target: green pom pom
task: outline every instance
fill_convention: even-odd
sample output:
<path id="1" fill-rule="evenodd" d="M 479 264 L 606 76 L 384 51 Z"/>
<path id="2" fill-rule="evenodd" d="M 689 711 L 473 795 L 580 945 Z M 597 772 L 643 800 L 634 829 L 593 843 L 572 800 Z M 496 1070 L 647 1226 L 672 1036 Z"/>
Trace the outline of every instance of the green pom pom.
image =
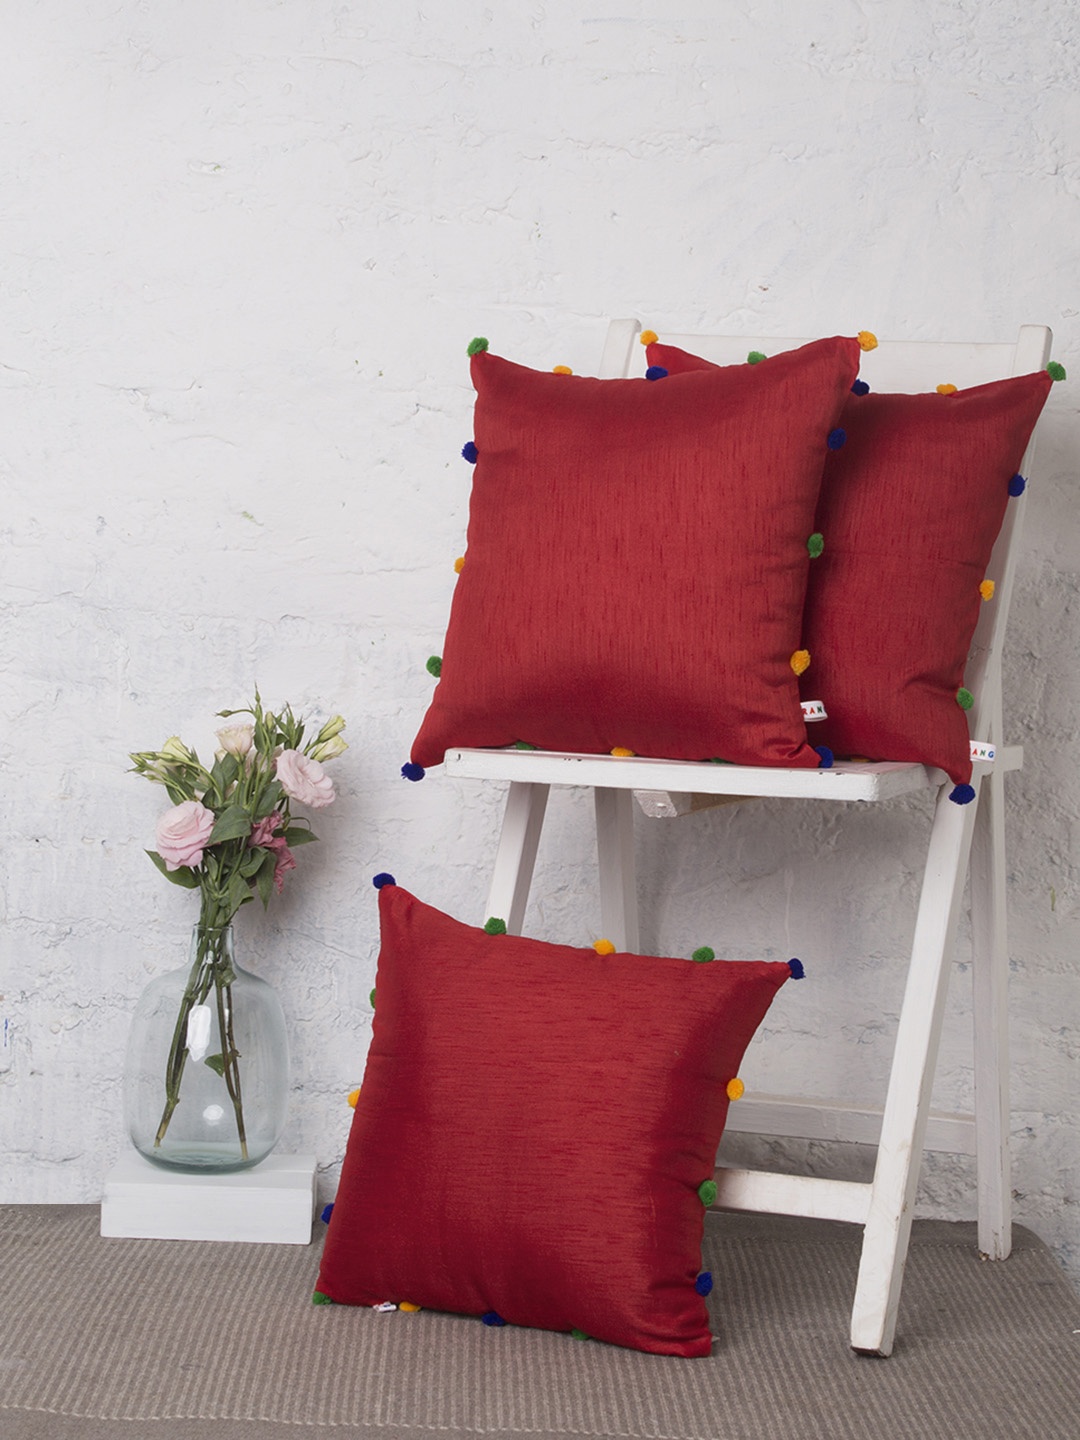
<path id="1" fill-rule="evenodd" d="M 521 740 L 514 742 L 514 748 L 523 751 L 533 751 L 537 749 L 537 746 L 529 742 Z"/>
<path id="2" fill-rule="evenodd" d="M 487 338 L 483 337 L 475 337 L 469 344 L 467 348 L 467 352 L 470 357 L 482 352 L 486 352 L 489 347 L 489 342 Z"/>
<path id="3" fill-rule="evenodd" d="M 1066 371 L 1064 366 L 1055 361 L 1051 361 L 1047 367 L 1047 371 L 1053 381 L 1062 381 L 1066 379 Z"/>
<path id="4" fill-rule="evenodd" d="M 708 946 L 704 946 L 697 949 L 692 953 L 691 959 L 696 962 L 703 963 L 712 961 L 716 958 L 714 950 Z"/>
<path id="5" fill-rule="evenodd" d="M 760 363 L 768 358 L 763 352 L 757 351 L 750 351 L 747 357 L 747 364 L 754 365 Z"/>
<path id="6" fill-rule="evenodd" d="M 817 558 L 823 553 L 824 547 L 824 540 L 823 535 L 819 532 L 815 532 L 808 537 L 807 544 L 807 549 L 811 558 Z"/>
<path id="7" fill-rule="evenodd" d="M 490 935 L 501 935 L 507 933 L 507 926 L 505 920 L 495 917 L 491 917 L 486 922 L 483 928 L 486 933 Z"/>
<path id="8" fill-rule="evenodd" d="M 442 657 L 433 655 L 426 662 L 426 669 L 433 677 L 437 678 L 440 676 L 442 667 Z"/>
<path id="9" fill-rule="evenodd" d="M 702 1182 L 698 1189 L 698 1196 L 704 1206 L 708 1207 L 715 1203 L 718 1191 L 716 1182 L 711 1179 Z"/>
<path id="10" fill-rule="evenodd" d="M 961 709 L 967 711 L 971 709 L 974 703 L 974 697 L 968 689 L 961 687 L 956 694 L 956 699 Z"/>
<path id="11" fill-rule="evenodd" d="M 333 1300 L 327 1295 L 316 1290 L 312 1296 L 312 1304 L 317 1305 L 330 1305 L 334 1304 Z"/>
<path id="12" fill-rule="evenodd" d="M 376 997 L 376 989 L 372 988 L 369 995 L 369 1003 L 372 1009 L 375 1009 Z"/>
<path id="13" fill-rule="evenodd" d="M 570 1333 L 572 1338 L 578 1341 L 588 1341 L 590 1337 L 583 1331 L 577 1328 L 573 1328 Z"/>

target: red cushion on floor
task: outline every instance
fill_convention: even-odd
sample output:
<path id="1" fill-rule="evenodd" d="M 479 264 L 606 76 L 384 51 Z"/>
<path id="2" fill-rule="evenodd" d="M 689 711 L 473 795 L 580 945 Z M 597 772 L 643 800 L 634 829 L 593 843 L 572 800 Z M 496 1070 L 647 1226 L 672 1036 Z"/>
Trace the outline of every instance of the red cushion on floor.
<path id="1" fill-rule="evenodd" d="M 372 1040 L 325 1248 L 317 1289 L 336 1302 L 366 1306 L 389 1300 L 478 1316 L 494 1311 L 508 1323 L 569 1331 L 621 1345 L 680 1357 L 708 1354 L 711 1341 L 706 1304 L 697 1289 L 705 1208 L 697 1190 L 711 1176 L 729 1102 L 726 1091 L 754 1031 L 790 972 L 787 963 L 656 958 L 554 945 L 465 926 L 388 883 L 379 892 L 382 937 Z"/>
<path id="2" fill-rule="evenodd" d="M 839 420 L 847 442 L 827 458 L 815 526 L 825 546 L 810 568 L 802 642 L 812 659 L 802 681 L 803 696 L 823 702 L 829 718 L 810 727 L 810 738 L 844 756 L 923 763 L 944 769 L 956 783 L 970 780 L 969 723 L 957 700 L 982 599 L 979 586 L 987 577 L 992 549 L 1010 499 L 1009 488 L 1052 383 L 1045 370 L 951 393 L 851 395 Z M 665 366 L 672 374 L 699 373 L 708 363 L 673 346 L 649 345 L 648 362 Z"/>
<path id="3" fill-rule="evenodd" d="M 761 364 L 657 379 L 607 380 L 539 373 L 484 352 L 473 356 L 475 464 L 465 564 L 455 589 L 438 686 L 413 747 L 412 760 L 424 767 L 439 762 L 451 746 L 497 747 L 522 742 L 544 748 L 602 754 L 620 746 L 641 755 L 814 767 L 819 759 L 806 740 L 791 657 L 798 646 L 811 529 L 828 440 L 857 371 L 860 350 L 854 338 L 819 341 Z"/>

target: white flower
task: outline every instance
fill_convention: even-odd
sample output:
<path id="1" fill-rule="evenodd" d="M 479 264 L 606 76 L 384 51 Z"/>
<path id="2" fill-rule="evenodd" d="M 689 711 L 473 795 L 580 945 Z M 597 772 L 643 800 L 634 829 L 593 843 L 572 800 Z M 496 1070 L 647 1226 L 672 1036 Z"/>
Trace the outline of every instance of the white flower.
<path id="1" fill-rule="evenodd" d="M 243 759 L 252 748 L 254 736 L 254 727 L 249 724 L 240 724 L 221 728 L 215 732 L 223 751 L 234 756 L 238 759 Z"/>

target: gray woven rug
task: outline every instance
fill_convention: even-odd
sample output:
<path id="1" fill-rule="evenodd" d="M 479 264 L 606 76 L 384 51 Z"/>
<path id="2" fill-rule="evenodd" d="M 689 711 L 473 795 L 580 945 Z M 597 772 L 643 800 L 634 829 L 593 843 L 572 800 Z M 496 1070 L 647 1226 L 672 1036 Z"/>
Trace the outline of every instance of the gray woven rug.
<path id="1" fill-rule="evenodd" d="M 847 1324 L 858 1257 L 858 1231 L 828 1222 L 710 1215 L 705 1259 L 717 1282 L 710 1300 L 716 1344 L 709 1360 L 652 1357 L 563 1336 L 426 1312 L 413 1315 L 310 1305 L 320 1248 L 100 1239 L 97 1206 L 0 1206 L 0 1435 L 11 1440 L 277 1440 L 287 1437 L 529 1437 L 533 1440 L 863 1440 L 1076 1439 L 1080 1434 L 1080 1303 L 1042 1242 L 1021 1229 L 1012 1258 L 1001 1265 L 979 1261 L 972 1226 L 917 1222 L 905 1285 L 897 1349 L 889 1360 L 856 1357 L 846 1348 Z"/>

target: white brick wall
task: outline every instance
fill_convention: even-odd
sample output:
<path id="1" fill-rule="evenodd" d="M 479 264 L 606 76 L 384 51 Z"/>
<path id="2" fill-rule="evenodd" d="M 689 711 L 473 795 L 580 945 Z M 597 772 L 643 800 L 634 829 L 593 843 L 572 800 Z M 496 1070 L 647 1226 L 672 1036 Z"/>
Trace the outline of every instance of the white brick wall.
<path id="1" fill-rule="evenodd" d="M 317 1151 L 330 1193 L 350 1117 L 343 1097 L 362 1071 L 376 943 L 372 872 L 386 867 L 432 904 L 480 920 L 497 807 L 434 773 L 420 786 L 397 778 L 431 685 L 422 664 L 439 646 L 464 527 L 469 471 L 456 454 L 471 430 L 465 343 L 482 332 L 499 352 L 534 366 L 594 364 L 607 314 L 636 314 L 655 327 L 1005 339 L 1025 320 L 1054 326 L 1057 358 L 1076 369 L 1080 22 L 1070 0 L 929 0 L 920 6 L 687 0 L 673 9 L 636 0 L 416 7 L 300 0 L 154 6 L 135 0 L 43 0 L 9 9 L 0 61 L 0 378 L 4 399 L 0 446 L 0 804 L 3 808 L 0 1099 L 0 1198 L 18 1201 L 92 1201 L 123 1139 L 117 1090 L 128 1015 L 145 980 L 184 959 L 192 901 L 160 881 L 144 858 L 161 794 L 124 772 L 126 753 L 179 733 L 208 745 L 214 711 L 250 694 L 346 711 L 352 748 L 335 769 L 341 795 L 277 908 L 240 917 L 242 950 L 279 987 L 291 1021 L 296 1093 L 286 1146 Z M 925 810 L 915 804 L 843 817 L 744 806 L 639 827 L 646 942 L 676 954 L 708 941 L 722 953 L 804 956 L 815 980 L 755 1047 L 750 1078 L 772 1085 L 861 1095 L 886 1066 Z M 1060 385 L 1050 399 L 1039 482 L 1032 491 L 1008 672 L 1011 734 L 1027 746 L 1028 768 L 1010 782 L 1017 1211 L 1080 1276 L 1077 945 L 1076 388 Z M 595 931 L 588 811 L 558 796 L 530 931 L 583 944 Z M 924 1210 L 971 1215 L 971 1172 L 940 1160 L 928 1167 Z M 938 1103 L 954 1108 L 971 1098 L 963 1013 L 947 1029 Z M 826 901 L 831 883 L 869 895 L 866 908 Z M 892 856 L 884 878 L 867 861 L 876 841 Z"/>

